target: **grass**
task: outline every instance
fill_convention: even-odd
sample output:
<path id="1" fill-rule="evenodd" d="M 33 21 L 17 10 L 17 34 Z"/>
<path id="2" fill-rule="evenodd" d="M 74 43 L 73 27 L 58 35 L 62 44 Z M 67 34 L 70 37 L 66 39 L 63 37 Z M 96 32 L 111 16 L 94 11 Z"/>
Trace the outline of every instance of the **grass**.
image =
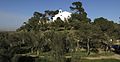
<path id="1" fill-rule="evenodd" d="M 79 62 L 120 62 L 120 60 L 112 59 L 103 59 L 99 60 L 82 60 Z"/>
<path id="2" fill-rule="evenodd" d="M 115 54 L 116 53 L 110 52 L 104 52 L 98 55 L 103 56 L 111 56 Z"/>
<path id="3" fill-rule="evenodd" d="M 95 60 L 91 60 L 81 59 L 83 60 L 79 59 L 80 60 L 76 59 L 78 60 L 74 60 L 74 62 L 120 62 L 120 60 L 112 59 L 105 59 Z M 39 62 L 55 62 L 53 61 L 49 60 L 51 61 L 44 59 L 40 59 L 36 61 Z M 73 61 L 73 60 L 72 59 L 72 61 Z"/>
<path id="4" fill-rule="evenodd" d="M 87 57 L 92 57 L 105 56 L 111 56 L 115 54 L 112 52 L 106 52 L 98 53 L 94 53 L 90 52 L 92 53 Z"/>
<path id="5" fill-rule="evenodd" d="M 110 52 L 104 52 L 104 51 L 100 53 L 95 53 L 91 52 L 90 55 L 89 54 L 88 56 L 86 51 L 76 51 L 78 52 L 68 53 L 64 55 L 66 56 L 79 57 L 93 57 L 106 56 L 112 56 L 116 53 Z"/>
<path id="6" fill-rule="evenodd" d="M 63 57 L 66 57 L 66 56 L 71 56 L 71 60 L 72 60 L 72 62 L 76 62 L 77 61 L 77 62 L 120 62 L 120 60 L 117 60 L 117 59 L 95 59 L 95 60 L 82 59 L 82 57 L 99 57 L 99 56 L 111 56 L 115 54 L 111 52 L 93 53 L 91 52 L 91 54 L 89 56 L 87 56 L 86 51 L 77 51 L 77 52 L 71 52 L 71 53 L 68 53 L 64 55 Z M 41 60 L 42 62 L 48 62 L 49 61 L 49 62 L 52 62 L 55 61 L 55 58 L 53 56 L 51 56 L 51 52 L 41 53 L 40 56 L 45 56 L 43 57 L 44 60 Z M 60 59 L 62 59 L 61 57 Z M 48 61 L 45 61 L 48 60 Z M 47 59 L 45 60 L 45 59 Z M 41 58 L 42 59 L 42 58 Z"/>

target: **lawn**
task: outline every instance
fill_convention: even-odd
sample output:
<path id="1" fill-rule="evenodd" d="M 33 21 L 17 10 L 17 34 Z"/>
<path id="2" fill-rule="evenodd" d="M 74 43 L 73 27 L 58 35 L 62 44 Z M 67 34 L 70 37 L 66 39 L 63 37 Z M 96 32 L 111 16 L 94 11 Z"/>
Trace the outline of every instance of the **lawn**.
<path id="1" fill-rule="evenodd" d="M 99 60 L 82 60 L 79 62 L 120 62 L 120 60 L 112 59 L 103 59 Z"/>

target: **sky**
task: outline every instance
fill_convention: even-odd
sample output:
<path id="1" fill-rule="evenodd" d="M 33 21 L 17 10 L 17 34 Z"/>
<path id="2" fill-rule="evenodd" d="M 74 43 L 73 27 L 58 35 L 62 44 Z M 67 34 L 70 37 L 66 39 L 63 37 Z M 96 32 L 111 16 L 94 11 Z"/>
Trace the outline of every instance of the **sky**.
<path id="1" fill-rule="evenodd" d="M 62 9 L 63 11 L 67 11 L 71 12 L 70 8 L 69 7 L 71 6 L 72 2 L 79 1 L 81 1 L 86 12 L 87 12 L 89 19 L 90 17 L 93 21 L 96 18 L 101 17 L 108 18 L 106 19 L 111 20 L 115 22 L 119 22 L 120 21 L 119 16 L 120 18 L 120 0 L 0 0 L 0 30 L 5 30 L 9 31 L 14 30 L 18 28 L 22 25 L 23 25 L 23 22 L 26 22 L 31 16 L 32 18 L 32 14 L 36 11 L 40 12 L 44 12 L 46 10 L 53 10 Z"/>

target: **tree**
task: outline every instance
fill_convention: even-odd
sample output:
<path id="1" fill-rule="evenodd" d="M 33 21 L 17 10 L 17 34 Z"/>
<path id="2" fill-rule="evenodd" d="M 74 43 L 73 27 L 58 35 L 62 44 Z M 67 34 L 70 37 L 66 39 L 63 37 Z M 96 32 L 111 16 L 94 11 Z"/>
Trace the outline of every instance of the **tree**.
<path id="1" fill-rule="evenodd" d="M 79 2 L 73 2 L 72 5 L 74 6 L 70 6 L 70 9 L 75 11 L 75 14 L 72 15 L 76 15 L 77 19 L 84 22 L 88 22 L 87 14 L 82 6 L 82 3 L 78 1 Z"/>
<path id="2" fill-rule="evenodd" d="M 109 29 L 113 29 L 114 28 L 113 24 L 115 24 L 113 22 L 106 19 L 102 17 L 98 18 L 97 17 L 94 21 L 94 25 L 95 24 L 102 29 L 100 30 L 104 32 L 106 31 L 109 31 Z"/>
<path id="3" fill-rule="evenodd" d="M 51 18 L 51 20 L 53 16 L 54 17 L 57 13 L 58 15 L 59 10 L 54 10 L 56 11 L 50 10 L 46 10 L 45 13 L 45 15 Z"/>
<path id="4" fill-rule="evenodd" d="M 24 22 L 24 26 L 23 24 L 19 29 L 18 27 L 17 31 L 29 31 L 27 32 L 32 31 L 41 31 L 39 30 L 43 31 L 47 30 L 47 25 L 48 17 L 46 17 L 46 15 L 38 12 L 34 12 L 33 17 L 32 17 L 26 22 Z"/>

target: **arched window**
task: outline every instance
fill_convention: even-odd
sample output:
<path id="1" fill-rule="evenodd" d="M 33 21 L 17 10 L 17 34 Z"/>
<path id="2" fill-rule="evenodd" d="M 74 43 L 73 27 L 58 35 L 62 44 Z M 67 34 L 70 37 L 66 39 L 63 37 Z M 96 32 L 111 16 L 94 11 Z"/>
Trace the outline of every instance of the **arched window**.
<path id="1" fill-rule="evenodd" d="M 59 13 L 62 13 L 62 10 L 60 8 Z"/>

